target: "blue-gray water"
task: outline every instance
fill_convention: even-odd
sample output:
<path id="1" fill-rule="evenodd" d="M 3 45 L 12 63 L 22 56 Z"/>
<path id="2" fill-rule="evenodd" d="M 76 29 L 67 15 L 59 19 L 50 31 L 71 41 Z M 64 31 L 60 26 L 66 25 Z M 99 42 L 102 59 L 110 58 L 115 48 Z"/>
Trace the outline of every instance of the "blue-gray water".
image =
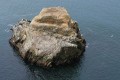
<path id="1" fill-rule="evenodd" d="M 120 0 L 0 0 L 0 80 L 120 80 Z M 9 30 L 13 24 L 22 19 L 22 18 L 31 19 L 36 15 L 38 14 L 40 10 L 44 7 L 48 7 L 51 6 L 62 6 L 66 8 L 71 16 L 74 20 L 78 21 L 81 31 L 83 35 L 87 42 L 87 47 L 85 52 L 83 56 L 82 57 L 80 62 L 73 65 L 66 66 L 49 69 L 44 69 L 26 64 L 17 54 L 11 47 L 8 42 L 9 37 L 10 39 L 11 33 Z"/>

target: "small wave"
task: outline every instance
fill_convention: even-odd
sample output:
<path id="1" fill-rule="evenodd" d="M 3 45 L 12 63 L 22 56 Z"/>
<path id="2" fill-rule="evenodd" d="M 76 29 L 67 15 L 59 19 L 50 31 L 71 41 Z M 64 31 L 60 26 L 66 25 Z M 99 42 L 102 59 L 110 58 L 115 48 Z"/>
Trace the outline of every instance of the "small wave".
<path id="1" fill-rule="evenodd" d="M 89 43 L 87 43 L 86 46 L 87 49 L 89 47 Z"/>
<path id="2" fill-rule="evenodd" d="M 87 28 L 89 32 L 94 32 L 91 28 Z"/>
<path id="3" fill-rule="evenodd" d="M 4 30 L 4 31 L 8 33 L 9 31 L 10 33 L 10 28 L 14 26 L 13 24 L 8 24 L 7 26 L 9 27 Z"/>
<path id="4" fill-rule="evenodd" d="M 10 33 L 10 29 L 8 28 L 4 30 L 4 31 L 8 33 L 9 31 Z"/>
<path id="5" fill-rule="evenodd" d="M 13 27 L 13 24 L 9 24 L 6 26 Z"/>
<path id="6" fill-rule="evenodd" d="M 111 38 L 115 36 L 113 35 L 110 36 Z"/>

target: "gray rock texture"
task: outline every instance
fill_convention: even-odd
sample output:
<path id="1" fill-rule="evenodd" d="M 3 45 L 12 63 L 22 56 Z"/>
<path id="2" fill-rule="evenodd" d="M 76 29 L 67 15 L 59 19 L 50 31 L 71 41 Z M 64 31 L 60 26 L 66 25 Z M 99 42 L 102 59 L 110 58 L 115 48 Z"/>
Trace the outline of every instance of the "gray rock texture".
<path id="1" fill-rule="evenodd" d="M 74 61 L 75 59 L 79 59 L 81 54 L 84 52 L 85 48 L 85 39 L 81 36 L 77 22 L 71 19 L 69 15 L 66 10 L 62 7 L 50 7 L 48 8 L 43 8 L 41 12 L 36 16 L 34 17 L 32 21 L 31 21 L 24 19 L 23 19 L 13 26 L 13 28 L 11 29 L 13 33 L 11 38 L 10 40 L 10 44 L 14 46 L 19 52 L 20 56 L 24 59 L 28 61 L 32 64 L 35 64 L 39 66 L 50 67 L 54 65 L 57 65 L 70 63 Z"/>

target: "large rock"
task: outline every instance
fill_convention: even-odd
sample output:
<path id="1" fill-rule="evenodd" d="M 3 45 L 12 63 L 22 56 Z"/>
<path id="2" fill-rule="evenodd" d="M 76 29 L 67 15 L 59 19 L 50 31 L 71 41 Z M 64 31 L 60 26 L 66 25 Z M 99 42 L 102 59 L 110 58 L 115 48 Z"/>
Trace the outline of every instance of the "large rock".
<path id="1" fill-rule="evenodd" d="M 79 30 L 77 22 L 76 22 L 70 18 L 69 14 L 67 13 L 66 9 L 65 9 L 61 7 L 52 7 L 48 8 L 44 8 L 40 13 L 40 14 L 33 18 L 33 20 L 31 21 L 24 19 L 23 19 L 19 22 L 12 28 L 13 34 L 10 40 L 10 43 L 18 50 L 21 57 L 26 60 L 33 64 L 38 64 L 36 65 L 50 67 L 54 65 L 57 65 L 69 63 L 73 62 L 74 60 L 80 58 L 80 55 L 84 52 L 85 48 L 85 41 L 82 37 Z"/>

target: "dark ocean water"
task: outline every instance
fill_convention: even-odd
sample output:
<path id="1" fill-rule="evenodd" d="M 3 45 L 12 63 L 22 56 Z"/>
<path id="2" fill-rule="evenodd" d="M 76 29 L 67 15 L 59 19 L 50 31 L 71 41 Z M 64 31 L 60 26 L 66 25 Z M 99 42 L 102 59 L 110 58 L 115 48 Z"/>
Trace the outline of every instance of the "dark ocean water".
<path id="1" fill-rule="evenodd" d="M 120 0 L 0 0 L 0 80 L 120 80 Z M 45 69 L 27 64 L 18 56 L 17 52 L 13 50 L 8 41 L 11 35 L 11 31 L 9 31 L 12 25 L 16 24 L 15 23 L 23 18 L 29 19 L 31 20 L 34 16 L 38 14 L 42 8 L 46 7 L 50 7 L 48 6 L 61 6 L 66 8 L 71 16 L 74 20 L 78 21 L 81 31 L 81 32 L 86 40 L 87 41 L 87 45 L 86 50 L 84 54 L 81 58 L 81 61 L 78 63 L 62 67 L 53 68 L 49 69 Z"/>

